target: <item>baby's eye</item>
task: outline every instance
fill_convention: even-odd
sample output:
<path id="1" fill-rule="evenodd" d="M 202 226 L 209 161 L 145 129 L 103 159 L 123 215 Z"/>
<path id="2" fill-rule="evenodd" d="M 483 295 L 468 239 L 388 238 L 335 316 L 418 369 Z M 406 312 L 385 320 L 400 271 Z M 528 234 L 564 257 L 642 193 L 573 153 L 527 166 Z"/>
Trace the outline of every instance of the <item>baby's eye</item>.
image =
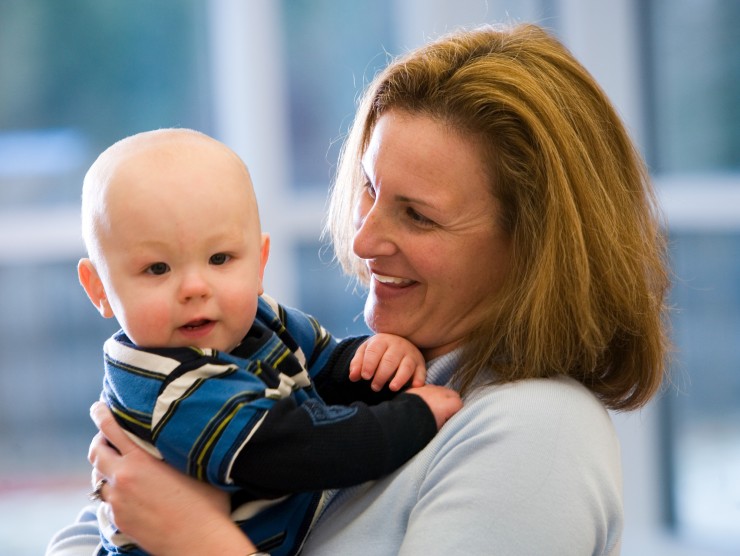
<path id="1" fill-rule="evenodd" d="M 223 265 L 231 259 L 230 255 L 223 253 L 218 253 L 211 256 L 208 263 L 215 265 Z"/>
<path id="2" fill-rule="evenodd" d="M 147 273 L 155 275 L 162 275 L 170 270 L 169 264 L 162 262 L 158 262 L 149 266 L 146 270 Z"/>

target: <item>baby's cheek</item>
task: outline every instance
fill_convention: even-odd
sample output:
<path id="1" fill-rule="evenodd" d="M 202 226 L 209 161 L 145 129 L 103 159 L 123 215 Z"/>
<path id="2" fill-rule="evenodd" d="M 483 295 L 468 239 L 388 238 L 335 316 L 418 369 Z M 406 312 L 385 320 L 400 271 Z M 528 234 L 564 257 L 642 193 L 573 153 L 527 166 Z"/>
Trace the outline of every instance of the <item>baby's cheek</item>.
<path id="1" fill-rule="evenodd" d="M 171 313 L 166 304 L 152 300 L 142 302 L 137 304 L 136 308 L 128 318 L 129 327 L 128 334 L 132 341 L 143 346 L 166 346 L 170 343 L 174 326 Z"/>
<path id="2" fill-rule="evenodd" d="M 242 329 L 245 333 L 252 325 L 256 316 L 257 306 L 257 298 L 256 296 L 252 299 L 245 299 L 241 297 L 236 298 L 230 306 L 225 309 L 231 312 L 235 320 L 235 327 Z M 238 309 L 233 309 L 238 306 Z"/>

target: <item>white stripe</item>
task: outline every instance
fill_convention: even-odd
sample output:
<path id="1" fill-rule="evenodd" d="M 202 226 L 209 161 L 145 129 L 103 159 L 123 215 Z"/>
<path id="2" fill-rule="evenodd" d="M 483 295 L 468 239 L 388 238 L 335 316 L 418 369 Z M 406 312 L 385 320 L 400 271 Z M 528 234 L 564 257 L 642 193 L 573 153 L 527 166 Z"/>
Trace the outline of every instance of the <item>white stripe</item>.
<path id="1" fill-rule="evenodd" d="M 272 309 L 276 316 L 279 315 L 279 305 L 277 301 L 267 294 L 263 293 L 261 296 L 264 301 L 267 302 L 268 306 Z"/>
<path id="2" fill-rule="evenodd" d="M 228 484 L 233 484 L 232 473 L 234 463 L 246 445 L 258 429 L 262 424 L 267 416 L 268 412 L 266 411 L 260 419 L 251 429 L 248 435 L 244 441 L 235 452 L 234 456 L 229 463 L 226 473 L 226 480 Z"/>
<path id="3" fill-rule="evenodd" d="M 261 512 L 265 509 L 277 504 L 288 498 L 288 495 L 277 499 L 261 500 L 256 500 L 243 504 L 236 509 L 231 515 L 232 520 L 237 521 L 242 521 L 250 518 Z"/>
<path id="4" fill-rule="evenodd" d="M 156 374 L 167 376 L 180 365 L 180 362 L 172 358 L 162 356 L 150 353 L 130 347 L 119 342 L 110 337 L 104 344 L 104 351 L 113 359 L 134 367 Z"/>
<path id="5" fill-rule="evenodd" d="M 218 365 L 209 363 L 197 369 L 188 372 L 169 383 L 166 388 L 162 391 L 157 400 L 152 415 L 152 431 L 157 426 L 172 404 L 179 400 L 196 381 L 219 376 L 238 368 L 234 364 L 223 365 Z"/>

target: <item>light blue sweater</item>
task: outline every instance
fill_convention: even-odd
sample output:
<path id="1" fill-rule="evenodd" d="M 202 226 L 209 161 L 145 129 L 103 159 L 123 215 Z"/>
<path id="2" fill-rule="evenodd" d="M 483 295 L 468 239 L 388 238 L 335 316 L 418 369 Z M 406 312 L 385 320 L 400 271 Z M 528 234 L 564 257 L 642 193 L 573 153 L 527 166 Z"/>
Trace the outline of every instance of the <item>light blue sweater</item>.
<path id="1" fill-rule="evenodd" d="M 623 520 L 620 453 L 617 437 L 606 409 L 584 386 L 568 378 L 530 380 L 481 388 L 466 398 L 464 408 L 448 421 L 429 445 L 395 473 L 383 479 L 341 492 L 328 508 L 304 545 L 303 556 L 346 554 L 361 555 L 546 555 L 550 556 L 619 555 Z M 453 354 L 436 360 L 429 370 L 429 382 L 446 383 L 455 368 Z"/>
<path id="2" fill-rule="evenodd" d="M 618 440 L 606 409 L 586 388 L 569 378 L 529 380 L 479 388 L 465 399 L 465 407 L 448 422 L 426 448 L 393 474 L 381 480 L 339 492 L 316 525 L 301 554 L 305 556 L 361 555 L 522 555 L 546 554 L 550 556 L 618 555 L 623 524 L 620 454 Z M 82 514 L 77 523 L 62 530 L 50 544 L 47 556 L 88 556 L 99 540 L 93 507 Z M 429 368 L 428 383 L 447 384 L 456 366 L 455 353 L 436 359 Z"/>

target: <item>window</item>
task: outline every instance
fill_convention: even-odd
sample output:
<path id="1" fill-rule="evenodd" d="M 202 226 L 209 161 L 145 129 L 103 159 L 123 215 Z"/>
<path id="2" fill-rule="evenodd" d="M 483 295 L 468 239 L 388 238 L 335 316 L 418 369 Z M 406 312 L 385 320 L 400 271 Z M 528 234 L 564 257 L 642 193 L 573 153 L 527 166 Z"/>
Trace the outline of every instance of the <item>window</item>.
<path id="1" fill-rule="evenodd" d="M 740 22 L 740 3 L 717 0 L 709 2 L 652 0 L 644 5 L 649 93 L 649 161 L 666 201 L 671 232 L 671 255 L 675 276 L 672 294 L 674 339 L 677 347 L 672 373 L 673 387 L 664 398 L 665 474 L 669 496 L 667 514 L 676 533 L 708 547 L 740 549 L 740 424 L 740 288 L 740 66 L 740 36 L 735 32 Z"/>
<path id="2" fill-rule="evenodd" d="M 668 464 L 672 495 L 671 518 L 678 532 L 714 544 L 740 548 L 740 533 L 737 528 L 740 517 L 740 376 L 740 344 L 738 336 L 740 327 L 740 234 L 740 230 L 709 233 L 688 231 L 674 233 L 673 238 L 673 270 L 678 277 L 672 293 L 676 309 L 673 320 L 674 336 L 678 349 L 673 375 L 676 392 L 666 396 L 666 424 L 670 447 Z"/>
<path id="3" fill-rule="evenodd" d="M 687 0 L 652 0 L 644 4 L 647 39 L 647 81 L 652 90 L 649 99 L 652 132 L 650 137 L 652 170 L 657 174 L 740 172 L 740 63 L 737 25 L 740 20 L 740 3 L 717 0 L 702 2 Z"/>
<path id="4" fill-rule="evenodd" d="M 4 315 L 0 334 L 0 547 L 16 555 L 39 554 L 53 531 L 72 520 L 89 490 L 86 451 L 93 429 L 86 412 L 101 387 L 101 345 L 117 323 L 100 319 L 77 284 L 74 267 L 82 253 L 77 206 L 82 175 L 98 153 L 116 139 L 140 130 L 168 126 L 195 127 L 228 143 L 251 166 L 264 226 L 274 240 L 266 278 L 269 294 L 314 314 L 338 336 L 366 332 L 361 316 L 363 300 L 330 263 L 331 255 L 319 239 L 327 191 L 342 138 L 353 117 L 357 95 L 386 59 L 458 25 L 517 20 L 538 22 L 555 30 L 602 83 L 646 148 L 669 218 L 676 275 L 674 333 L 678 348 L 672 389 L 660 404 L 632 417 L 632 427 L 622 433 L 627 518 L 624 545 L 629 554 L 708 554 L 711 546 L 740 546 L 733 524 L 739 523 L 739 366 L 740 154 L 738 26 L 740 3 L 723 0 L 658 0 L 611 2 L 548 0 L 290 0 L 274 1 L 140 0 L 39 0 L 0 2 L 0 303 Z M 639 512 L 659 505 L 657 482 L 665 478 L 673 527 L 679 535 L 700 537 L 695 551 L 682 542 L 664 541 L 665 525 Z M 645 425 L 655 409 L 663 413 L 664 453 Z M 661 454 L 667 455 L 658 477 L 653 477 L 653 462 Z M 648 99 L 644 119 L 637 101 L 644 86 Z M 643 74 L 637 69 L 643 53 L 648 58 Z M 643 525 L 657 541 L 641 538 Z M 638 47 L 636 30 L 641 29 L 644 40 Z"/>
<path id="5" fill-rule="evenodd" d="M 318 189 L 321 195 L 325 195 L 337 157 L 342 138 L 354 116 L 355 105 L 353 92 L 358 92 L 386 63 L 386 53 L 397 53 L 390 0 L 342 2 L 327 0 L 283 0 L 281 4 L 281 30 L 284 41 L 286 79 L 288 86 L 288 113 L 290 126 L 289 137 L 293 166 L 291 182 L 295 187 L 313 187 Z"/>
<path id="6" fill-rule="evenodd" d="M 79 231 L 79 198 L 83 174 L 100 151 L 122 136 L 146 129 L 169 126 L 195 127 L 209 133 L 211 122 L 205 2 L 196 0 L 167 0 L 153 4 L 142 0 L 118 2 L 92 0 L 0 2 L 0 306 L 4 312 L 0 327 L 0 540 L 3 552 L 21 555 L 41 553 L 54 530 L 71 520 L 86 501 L 89 479 L 86 451 L 94 430 L 86 410 L 100 394 L 103 340 L 117 329 L 117 323 L 100 318 L 76 281 L 76 261 L 84 254 Z"/>

